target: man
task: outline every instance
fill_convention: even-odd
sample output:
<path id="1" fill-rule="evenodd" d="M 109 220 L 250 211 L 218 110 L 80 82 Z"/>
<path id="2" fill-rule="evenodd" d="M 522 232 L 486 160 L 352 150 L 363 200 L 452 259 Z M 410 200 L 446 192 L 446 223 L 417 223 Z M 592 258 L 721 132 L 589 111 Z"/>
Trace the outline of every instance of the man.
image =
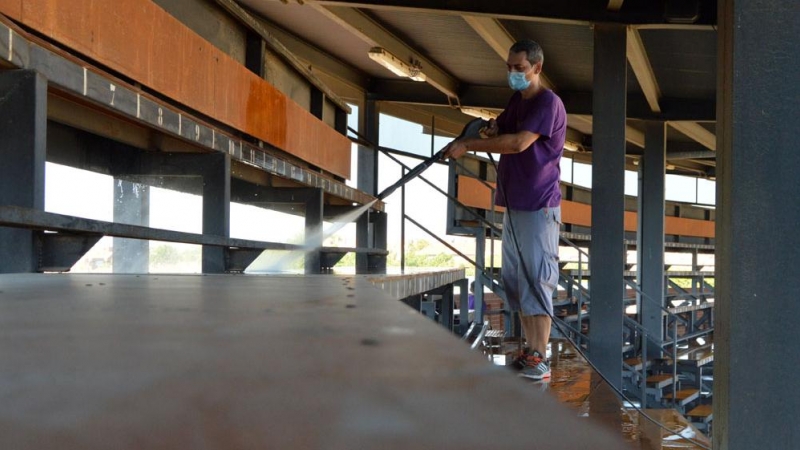
<path id="1" fill-rule="evenodd" d="M 550 334 L 552 310 L 552 296 L 558 282 L 558 245 L 560 222 L 560 163 L 566 132 L 566 113 L 562 102 L 556 94 L 541 85 L 543 54 L 541 47 L 532 40 L 520 40 L 511 47 L 507 61 L 509 86 L 515 91 L 502 114 L 496 120 L 491 120 L 485 132 L 486 139 L 474 138 L 453 141 L 445 153 L 445 157 L 458 158 L 470 151 L 496 153 L 501 154 L 498 170 L 498 185 L 495 201 L 497 205 L 506 207 L 502 245 L 502 280 L 510 309 L 520 312 L 522 326 L 530 351 L 520 357 L 524 365 L 521 375 L 535 379 L 550 378 L 550 366 L 545 357 Z"/>

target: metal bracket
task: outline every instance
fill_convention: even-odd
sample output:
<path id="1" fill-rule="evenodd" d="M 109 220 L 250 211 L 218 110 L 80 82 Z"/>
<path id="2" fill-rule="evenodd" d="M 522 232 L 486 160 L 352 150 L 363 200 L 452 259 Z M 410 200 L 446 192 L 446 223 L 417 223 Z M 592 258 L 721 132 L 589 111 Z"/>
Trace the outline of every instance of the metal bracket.
<path id="1" fill-rule="evenodd" d="M 226 247 L 224 250 L 225 272 L 244 272 L 250 264 L 264 252 L 264 249 L 239 248 L 233 247 Z"/>
<path id="2" fill-rule="evenodd" d="M 35 234 L 35 247 L 38 253 L 39 261 L 37 270 L 41 272 L 67 272 L 78 261 L 101 239 L 102 235 L 96 234 L 76 234 L 60 232 L 54 233 L 39 232 Z"/>

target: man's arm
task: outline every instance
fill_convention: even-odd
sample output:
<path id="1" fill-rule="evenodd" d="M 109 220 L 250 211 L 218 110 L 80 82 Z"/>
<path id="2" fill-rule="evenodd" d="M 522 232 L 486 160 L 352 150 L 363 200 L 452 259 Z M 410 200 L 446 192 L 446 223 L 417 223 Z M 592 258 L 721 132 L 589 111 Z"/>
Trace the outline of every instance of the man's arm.
<path id="1" fill-rule="evenodd" d="M 530 147 L 540 136 L 539 134 L 524 130 L 513 134 L 504 134 L 484 139 L 476 138 L 468 138 L 452 142 L 448 147 L 444 155 L 445 158 L 459 158 L 469 151 L 487 152 L 501 154 L 521 153 Z"/>

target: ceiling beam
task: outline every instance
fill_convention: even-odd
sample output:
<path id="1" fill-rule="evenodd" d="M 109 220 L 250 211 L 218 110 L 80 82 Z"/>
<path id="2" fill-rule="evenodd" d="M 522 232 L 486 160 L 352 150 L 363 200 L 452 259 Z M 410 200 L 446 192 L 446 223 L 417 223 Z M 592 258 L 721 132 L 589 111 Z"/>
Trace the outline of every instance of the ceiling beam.
<path id="1" fill-rule="evenodd" d="M 310 65 L 313 72 L 318 70 L 361 89 L 369 83 L 370 77 L 360 70 L 346 63 L 287 31 L 273 23 L 259 17 L 257 19 L 267 31 L 277 38 L 290 51 L 298 58 Z"/>
<path id="2" fill-rule="evenodd" d="M 568 2 L 556 0 L 528 1 L 445 0 L 305 0 L 306 4 L 315 3 L 326 5 L 373 9 L 425 12 L 456 15 L 483 15 L 501 19 L 587 24 L 592 23 L 615 23 L 633 25 L 657 25 L 665 27 L 675 26 L 684 28 L 688 25 L 684 23 L 672 23 L 665 15 L 665 1 L 630 1 L 623 3 L 619 11 L 608 10 L 608 3 L 595 0 L 573 0 Z M 709 27 L 716 24 L 716 13 L 717 1 L 694 0 L 699 16 L 692 26 Z"/>
<path id="3" fill-rule="evenodd" d="M 653 112 L 661 112 L 659 101 L 661 94 L 657 81 L 642 41 L 638 31 L 631 27 L 627 27 L 627 58 L 650 107 Z"/>
<path id="4" fill-rule="evenodd" d="M 496 19 L 486 16 L 465 15 L 463 18 L 473 29 L 500 57 L 504 62 L 508 56 L 509 50 L 515 41 L 503 25 Z M 540 75 L 541 85 L 548 89 L 555 90 L 555 86 L 543 72 Z"/>
<path id="5" fill-rule="evenodd" d="M 631 119 L 671 121 L 714 121 L 716 116 L 715 100 L 682 99 L 665 97 L 660 102 L 662 111 L 658 113 L 652 112 L 644 96 L 640 94 L 629 94 L 628 99 L 627 116 Z M 444 106 L 449 106 L 447 96 L 422 83 L 397 79 L 373 79 L 369 91 L 376 100 Z M 504 109 L 509 95 L 509 88 L 475 85 L 462 85 L 459 97 L 462 106 L 486 109 Z M 568 113 L 588 116 L 592 115 L 592 93 L 581 91 L 558 91 Z"/>
<path id="6" fill-rule="evenodd" d="M 593 123 L 593 119 L 591 115 L 568 114 L 568 125 L 575 128 L 580 131 L 585 130 L 591 131 Z M 644 148 L 645 140 L 644 133 L 629 125 L 626 125 L 626 130 L 625 135 L 626 141 L 637 146 L 637 147 Z"/>
<path id="7" fill-rule="evenodd" d="M 669 121 L 669 125 L 676 130 L 699 143 L 705 147 L 713 151 L 716 151 L 716 135 L 695 122 L 673 121 Z"/>
<path id="8" fill-rule="evenodd" d="M 415 60 L 420 62 L 422 71 L 425 75 L 428 83 L 451 98 L 457 98 L 459 89 L 459 81 L 420 52 L 405 43 L 364 12 L 354 8 L 330 6 L 323 6 L 318 2 L 306 2 L 326 16 L 372 47 L 381 47 L 390 53 L 405 61 Z"/>

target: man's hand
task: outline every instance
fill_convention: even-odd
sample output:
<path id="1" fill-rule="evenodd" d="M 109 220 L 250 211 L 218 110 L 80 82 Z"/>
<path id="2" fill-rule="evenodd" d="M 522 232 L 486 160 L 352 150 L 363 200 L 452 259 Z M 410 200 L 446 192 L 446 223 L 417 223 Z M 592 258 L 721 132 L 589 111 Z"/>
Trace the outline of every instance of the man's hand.
<path id="1" fill-rule="evenodd" d="M 465 142 L 463 142 L 467 140 L 460 140 L 456 141 L 452 141 L 447 147 L 443 155 L 443 158 L 448 158 L 457 159 L 464 155 L 468 150 L 468 148 Z"/>
<path id="2" fill-rule="evenodd" d="M 491 118 L 488 122 L 488 125 L 480 130 L 481 137 L 489 138 L 497 136 L 499 132 L 499 128 L 495 119 Z"/>

